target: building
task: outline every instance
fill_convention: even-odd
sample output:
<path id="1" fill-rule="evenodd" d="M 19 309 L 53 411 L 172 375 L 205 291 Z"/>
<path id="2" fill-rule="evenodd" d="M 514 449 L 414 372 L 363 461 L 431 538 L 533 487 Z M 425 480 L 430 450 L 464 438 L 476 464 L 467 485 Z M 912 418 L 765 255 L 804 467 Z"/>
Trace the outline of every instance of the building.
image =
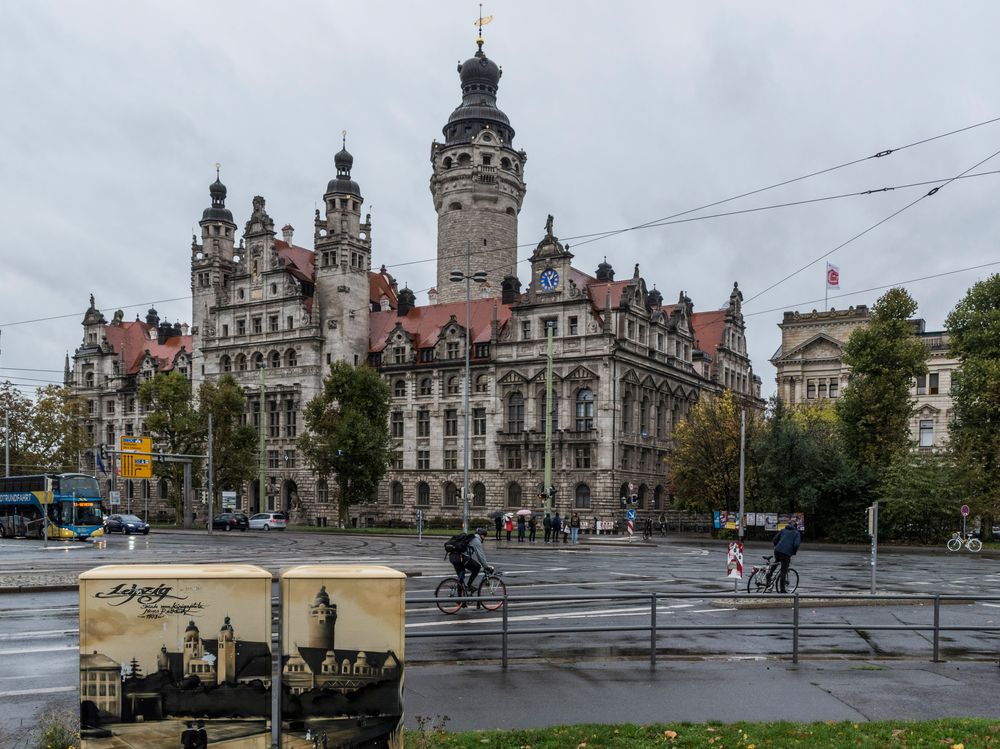
<path id="1" fill-rule="evenodd" d="M 843 351 L 851 332 L 867 324 L 870 314 L 867 306 L 859 305 L 845 310 L 813 311 L 809 313 L 785 312 L 781 324 L 782 344 L 770 361 L 776 368 L 777 396 L 787 404 L 814 403 L 839 398 L 849 383 L 850 369 L 843 363 Z M 911 436 L 916 447 L 929 450 L 943 447 L 947 441 L 948 427 L 952 417 L 951 376 L 960 363 L 949 352 L 947 332 L 927 331 L 924 319 L 914 319 L 914 334 L 926 344 L 928 374 L 919 377 L 910 385 L 914 406 L 910 421 Z"/>
<path id="2" fill-rule="evenodd" d="M 279 240 L 263 197 L 256 196 L 240 237 L 218 173 L 191 247 L 192 322 L 189 337 L 163 339 L 184 357 L 169 361 L 150 348 L 149 360 L 188 370 L 195 384 L 231 373 L 248 395 L 247 421 L 264 433 L 266 449 L 265 497 L 254 481 L 241 493 L 240 506 L 250 511 L 278 508 L 290 511 L 294 522 L 335 515 L 334 486 L 314 476 L 296 451 L 304 405 L 320 391 L 327 365 L 337 361 L 374 366 L 384 375 L 392 395 L 390 429 L 400 451 L 373 504 L 354 508 L 353 523 L 410 519 L 417 507 L 432 516 L 459 517 L 458 491 L 464 464 L 463 388 L 466 326 L 470 337 L 470 487 L 474 518 L 497 508 L 535 506 L 543 480 L 547 331 L 554 333 L 553 474 L 557 509 L 605 517 L 618 510 L 621 494 L 638 493 L 640 508 L 665 508 L 669 501 L 666 479 L 672 430 L 701 395 L 729 388 L 760 406 L 760 385 L 747 354 L 741 292 L 735 283 L 712 302 L 712 311 L 698 312 L 683 290 L 672 305 L 635 264 L 631 277 L 618 280 L 606 259 L 592 272 L 574 266 L 570 246 L 558 240 L 551 215 L 530 258 L 524 285 L 517 273 L 518 216 L 525 194 L 526 151 L 514 147 L 515 130 L 496 100 L 502 70 L 485 55 L 481 38 L 474 56 L 458 66 L 462 99 L 443 126 L 443 142 L 432 142 L 430 191 L 438 222 L 437 286 L 419 306 L 414 291 L 399 287 L 384 267 L 373 273 L 373 228 L 346 144 L 334 158 L 335 175 L 327 184 L 313 225 L 313 250 L 295 244 L 293 227 L 285 225 Z M 71 378 L 80 388 L 91 349 L 110 328 L 95 319 L 88 328 Z M 466 286 L 449 280 L 453 269 L 486 273 L 486 283 L 476 283 L 466 321 Z M 114 396 L 95 389 L 87 398 L 113 400 Z M 106 421 L 99 422 L 93 432 L 105 441 Z M 110 339 L 104 359 L 120 355 Z"/>

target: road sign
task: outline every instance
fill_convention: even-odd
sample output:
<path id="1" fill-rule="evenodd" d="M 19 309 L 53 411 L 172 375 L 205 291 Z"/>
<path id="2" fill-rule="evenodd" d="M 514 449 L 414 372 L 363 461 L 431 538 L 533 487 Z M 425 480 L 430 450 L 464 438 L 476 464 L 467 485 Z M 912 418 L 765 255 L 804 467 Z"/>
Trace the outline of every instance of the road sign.
<path id="1" fill-rule="evenodd" d="M 738 542 L 730 542 L 727 563 L 728 578 L 742 579 L 743 565 L 743 544 Z"/>
<path id="2" fill-rule="evenodd" d="M 125 452 L 121 454 L 121 470 L 120 474 L 123 478 L 144 479 L 152 478 L 152 459 L 147 456 Z"/>
<path id="3" fill-rule="evenodd" d="M 970 509 L 968 505 L 967 504 L 963 504 L 961 508 L 961 514 L 963 517 L 967 517 L 970 513 Z"/>
<path id="4" fill-rule="evenodd" d="M 113 507 L 119 506 L 121 502 L 120 491 L 109 491 L 109 505 Z"/>
<path id="5" fill-rule="evenodd" d="M 636 521 L 636 509 L 628 509 L 626 512 L 626 519 L 630 521 Z"/>
<path id="6" fill-rule="evenodd" d="M 627 532 L 630 537 L 634 535 L 634 519 L 628 519 L 626 524 L 626 528 Z"/>
<path id="7" fill-rule="evenodd" d="M 122 435 L 120 439 L 120 449 L 124 452 L 128 452 L 151 453 L 152 444 L 150 437 L 144 437 L 129 435 Z"/>

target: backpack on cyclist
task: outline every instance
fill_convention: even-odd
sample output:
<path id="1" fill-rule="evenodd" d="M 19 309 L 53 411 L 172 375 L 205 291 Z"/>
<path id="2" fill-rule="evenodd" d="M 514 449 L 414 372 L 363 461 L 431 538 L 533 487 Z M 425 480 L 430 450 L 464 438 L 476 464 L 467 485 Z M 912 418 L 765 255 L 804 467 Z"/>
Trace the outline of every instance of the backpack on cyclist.
<path id="1" fill-rule="evenodd" d="M 469 544 L 472 538 L 476 534 L 472 533 L 460 533 L 454 535 L 445 542 L 444 547 L 446 554 L 446 558 L 454 558 L 455 555 L 462 556 L 468 553 Z"/>

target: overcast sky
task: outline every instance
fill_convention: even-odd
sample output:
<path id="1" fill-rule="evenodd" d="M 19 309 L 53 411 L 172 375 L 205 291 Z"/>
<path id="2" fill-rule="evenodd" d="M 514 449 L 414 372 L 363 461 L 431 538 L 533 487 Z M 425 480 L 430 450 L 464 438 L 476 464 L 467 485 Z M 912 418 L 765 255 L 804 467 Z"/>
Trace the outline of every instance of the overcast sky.
<path id="1" fill-rule="evenodd" d="M 931 185 L 636 231 L 585 244 L 575 236 L 634 226 L 1000 116 L 996 2 L 693 3 L 689 2 L 504 2 L 487 3 L 486 53 L 503 67 L 498 100 L 516 130 L 514 145 L 527 151 L 527 192 L 520 218 L 521 259 L 543 235 L 546 213 L 555 215 L 555 233 L 570 243 L 578 268 L 591 273 L 606 254 L 621 279 L 639 262 L 643 277 L 671 302 L 685 289 L 699 311 L 726 304 L 734 280 L 745 293 L 751 360 L 770 395 L 782 310 L 823 308 L 825 261 L 841 266 L 842 294 L 998 261 L 1000 174 L 957 181 L 752 301 L 754 295 L 920 197 Z M 373 265 L 386 264 L 400 283 L 420 292 L 435 283 L 436 218 L 428 188 L 430 145 L 461 98 L 456 63 L 474 53 L 476 2 L 173 0 L 169 2 L 28 0 L 0 4 L 0 102 L 0 210 L 7 235 L 0 252 L 0 376 L 26 386 L 61 377 L 63 357 L 82 341 L 81 319 L 91 292 L 109 320 L 118 307 L 132 320 L 153 302 L 163 317 L 190 321 L 190 304 L 189 289 L 190 238 L 208 201 L 215 161 L 221 162 L 229 207 L 242 231 L 254 195 L 263 195 L 277 227 L 293 224 L 297 243 L 311 247 L 311 216 L 332 175 L 343 128 L 373 224 Z M 953 177 L 1000 150 L 1000 121 L 730 203 L 688 217 Z M 967 287 L 1000 266 L 907 284 L 931 330 L 938 328 Z M 875 301 L 880 291 L 865 291 L 829 301 L 838 308 Z M 1000 170 L 1000 155 L 976 170 Z M 64 319 L 16 324 L 60 314 Z"/>

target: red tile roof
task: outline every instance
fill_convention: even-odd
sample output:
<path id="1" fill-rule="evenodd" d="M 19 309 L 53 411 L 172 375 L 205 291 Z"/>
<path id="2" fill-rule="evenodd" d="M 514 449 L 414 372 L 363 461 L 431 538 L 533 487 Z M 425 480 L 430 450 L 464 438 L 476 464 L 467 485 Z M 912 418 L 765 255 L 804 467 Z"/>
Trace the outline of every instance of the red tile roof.
<path id="1" fill-rule="evenodd" d="M 150 338 L 151 330 L 154 335 L 156 329 L 144 322 L 137 320 L 130 322 L 123 322 L 118 326 L 108 325 L 105 329 L 105 334 L 115 353 L 123 358 L 125 374 L 136 374 L 147 350 L 156 361 L 158 371 L 167 372 L 173 370 L 175 357 L 183 350 L 190 354 L 193 349 L 191 335 L 172 336 L 161 345 L 155 337 Z"/>
<path id="2" fill-rule="evenodd" d="M 370 301 L 374 304 L 381 306 L 381 300 L 383 297 L 388 298 L 390 309 L 395 310 L 397 307 L 397 293 L 394 287 L 394 280 L 390 274 L 385 270 L 384 264 L 379 272 L 370 272 L 369 277 Z"/>
<path id="3" fill-rule="evenodd" d="M 441 330 L 453 315 L 458 324 L 464 327 L 466 310 L 465 301 L 412 308 L 405 316 L 399 316 L 396 311 L 372 312 L 370 319 L 370 351 L 375 352 L 383 351 L 388 336 L 398 322 L 412 336 L 415 348 L 427 348 L 436 345 Z M 499 327 L 505 326 L 511 316 L 510 307 L 492 298 L 473 300 L 470 306 L 470 327 L 473 343 L 486 343 L 492 340 L 492 324 L 495 307 Z"/>
<path id="4" fill-rule="evenodd" d="M 608 291 L 610 291 L 611 297 L 611 307 L 616 308 L 619 306 L 624 288 L 632 283 L 631 279 L 626 280 L 607 282 L 591 282 L 586 288 L 590 299 L 596 311 L 600 311 L 605 309 Z"/>
<path id="5" fill-rule="evenodd" d="M 290 244 L 282 240 L 274 239 L 275 249 L 286 271 L 296 278 L 311 284 L 315 284 L 315 252 L 306 248 Z M 380 305 L 383 296 L 389 299 L 390 307 L 395 310 L 397 304 L 397 298 L 391 275 L 386 272 L 383 265 L 383 270 L 369 273 L 369 281 L 370 303 Z M 306 300 L 307 309 L 311 310 L 311 300 Z"/>
<path id="6" fill-rule="evenodd" d="M 721 343 L 728 309 L 714 311 L 698 312 L 692 314 L 691 322 L 695 338 L 695 348 L 714 356 Z"/>

